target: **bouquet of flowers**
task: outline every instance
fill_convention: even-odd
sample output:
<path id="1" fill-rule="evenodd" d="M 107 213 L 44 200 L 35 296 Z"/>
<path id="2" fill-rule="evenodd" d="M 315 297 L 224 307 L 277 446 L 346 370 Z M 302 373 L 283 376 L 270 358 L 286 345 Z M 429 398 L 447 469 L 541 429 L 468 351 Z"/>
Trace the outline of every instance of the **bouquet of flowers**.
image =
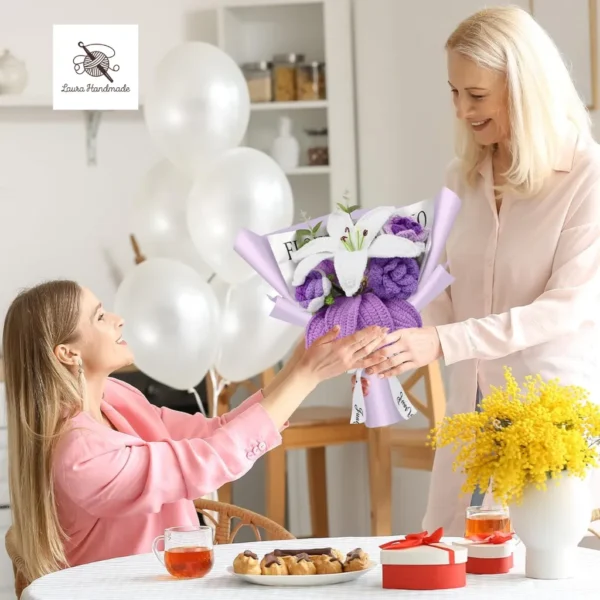
<path id="1" fill-rule="evenodd" d="M 420 311 L 451 284 L 453 280 L 439 260 L 460 205 L 459 197 L 445 187 L 435 198 L 404 207 L 380 207 L 370 210 L 339 204 L 337 210 L 327 216 L 310 220 L 287 229 L 262 236 L 247 230 L 239 231 L 234 248 L 280 296 L 272 298 L 274 305 L 271 316 L 306 328 L 306 347 L 337 324 L 341 327 L 340 335 L 345 336 L 373 324 L 393 330 L 422 326 Z M 365 399 L 360 381 L 363 372 L 356 372 L 351 423 L 365 423 L 369 427 L 386 426 L 411 417 L 416 411 L 406 396 L 397 378 L 369 377 L 369 395 Z"/>
<path id="2" fill-rule="evenodd" d="M 589 469 L 598 466 L 597 445 L 600 441 L 600 407 L 588 400 L 588 391 L 576 386 L 561 386 L 557 380 L 544 381 L 540 375 L 526 377 L 522 389 L 507 367 L 504 388 L 492 388 L 491 393 L 481 401 L 481 411 L 446 416 L 432 431 L 431 442 L 433 447 L 451 446 L 456 453 L 454 467 L 467 475 L 461 491 L 470 494 L 478 487 L 485 491 L 491 483 L 491 491 L 495 500 L 505 505 L 514 502 L 519 503 L 527 486 L 531 485 L 546 490 L 548 480 L 566 472 L 571 476 L 585 478 Z"/>

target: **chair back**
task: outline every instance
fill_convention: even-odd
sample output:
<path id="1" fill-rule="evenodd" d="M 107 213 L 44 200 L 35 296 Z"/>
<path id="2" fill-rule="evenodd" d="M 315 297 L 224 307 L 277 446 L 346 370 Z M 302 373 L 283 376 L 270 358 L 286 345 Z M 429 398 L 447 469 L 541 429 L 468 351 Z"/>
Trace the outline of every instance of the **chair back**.
<path id="1" fill-rule="evenodd" d="M 290 540 L 296 538 L 280 525 L 269 519 L 252 511 L 222 502 L 202 498 L 194 501 L 197 512 L 201 514 L 215 526 L 214 544 L 229 544 L 234 542 L 236 536 L 243 527 L 250 527 L 254 532 L 257 542 L 262 540 L 260 529 L 264 530 L 270 540 Z"/>

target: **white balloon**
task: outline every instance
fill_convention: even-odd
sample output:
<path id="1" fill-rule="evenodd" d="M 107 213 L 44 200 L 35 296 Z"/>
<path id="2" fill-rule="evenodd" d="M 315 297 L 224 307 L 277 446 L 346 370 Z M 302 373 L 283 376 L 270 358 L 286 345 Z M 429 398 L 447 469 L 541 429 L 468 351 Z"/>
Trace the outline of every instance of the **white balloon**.
<path id="1" fill-rule="evenodd" d="M 240 229 L 245 228 L 261 235 L 291 226 L 294 214 L 294 206 L 292 190 L 286 175 L 271 157 L 255 149 L 242 147 L 231 150 L 216 158 L 196 179 L 188 201 L 187 221 L 192 240 L 202 259 L 226 282 L 233 284 L 248 280 L 256 271 L 234 251 L 235 238 Z"/>
<path id="2" fill-rule="evenodd" d="M 194 268 L 207 280 L 213 272 L 200 256 L 192 242 L 188 229 L 186 212 L 187 200 L 192 187 L 192 180 L 176 169 L 170 161 L 163 159 L 151 167 L 143 179 L 133 203 L 133 230 L 140 245 L 141 251 L 147 258 L 169 258 L 183 262 Z"/>
<path id="3" fill-rule="evenodd" d="M 225 379 L 233 382 L 244 381 L 257 375 L 281 361 L 302 337 L 303 329 L 297 326 L 289 324 L 269 316 L 274 305 L 268 296 L 277 294 L 261 277 L 256 276 L 246 282 L 231 286 L 216 277 L 211 284 L 221 305 L 220 320 L 220 346 L 215 362 L 216 371 Z"/>
<path id="4" fill-rule="evenodd" d="M 156 258 L 149 259 L 135 267 L 120 284 L 115 301 L 115 311 L 125 318 L 124 337 L 134 352 L 136 366 L 150 377 L 175 389 L 187 390 L 198 385 L 213 364 L 218 348 L 219 326 L 219 306 L 213 289 L 192 267 L 169 259 Z"/>
<path id="5" fill-rule="evenodd" d="M 241 69 L 230 56 L 215 46 L 204 42 L 188 42 L 178 46 L 169 52 L 158 65 L 144 105 L 144 114 L 146 125 L 158 149 L 177 166 L 188 173 L 192 173 L 207 161 L 223 152 L 240 144 L 247 129 L 250 113 L 250 103 L 248 87 Z"/>

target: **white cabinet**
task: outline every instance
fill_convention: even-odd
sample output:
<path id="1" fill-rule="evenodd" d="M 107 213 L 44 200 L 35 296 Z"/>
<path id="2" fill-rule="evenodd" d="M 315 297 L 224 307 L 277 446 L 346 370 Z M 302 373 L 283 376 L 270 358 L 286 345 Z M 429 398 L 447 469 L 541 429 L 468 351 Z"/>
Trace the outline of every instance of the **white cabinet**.
<path id="1" fill-rule="evenodd" d="M 307 63 L 318 62 L 325 67 L 325 98 L 252 103 L 249 126 L 242 144 L 270 154 L 272 142 L 278 133 L 279 120 L 283 115 L 291 120 L 293 135 L 298 139 L 301 149 L 300 165 L 286 172 L 294 194 L 295 222 L 300 221 L 302 212 L 313 218 L 328 214 L 347 194 L 351 204 L 358 204 L 357 165 L 355 131 L 351 7 L 351 0 L 216 0 L 217 9 L 202 8 L 188 15 L 190 38 L 216 44 L 240 65 L 265 61 L 270 62 L 278 55 L 302 55 Z M 328 164 L 318 164 L 308 159 L 314 146 L 327 148 Z"/>

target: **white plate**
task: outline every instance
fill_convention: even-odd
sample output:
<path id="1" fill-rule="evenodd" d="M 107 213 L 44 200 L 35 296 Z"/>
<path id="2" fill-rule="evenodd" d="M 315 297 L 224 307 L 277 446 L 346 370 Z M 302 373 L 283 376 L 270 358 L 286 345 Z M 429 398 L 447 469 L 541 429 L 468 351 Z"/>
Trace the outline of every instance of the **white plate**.
<path id="1" fill-rule="evenodd" d="M 284 575 L 280 576 L 272 575 L 255 575 L 239 574 L 234 572 L 232 567 L 228 567 L 227 572 L 236 577 L 253 584 L 267 586 L 283 587 L 298 586 L 314 586 L 329 585 L 343 583 L 355 580 L 368 572 L 378 564 L 371 561 L 366 569 L 336 574 L 304 575 Z"/>

